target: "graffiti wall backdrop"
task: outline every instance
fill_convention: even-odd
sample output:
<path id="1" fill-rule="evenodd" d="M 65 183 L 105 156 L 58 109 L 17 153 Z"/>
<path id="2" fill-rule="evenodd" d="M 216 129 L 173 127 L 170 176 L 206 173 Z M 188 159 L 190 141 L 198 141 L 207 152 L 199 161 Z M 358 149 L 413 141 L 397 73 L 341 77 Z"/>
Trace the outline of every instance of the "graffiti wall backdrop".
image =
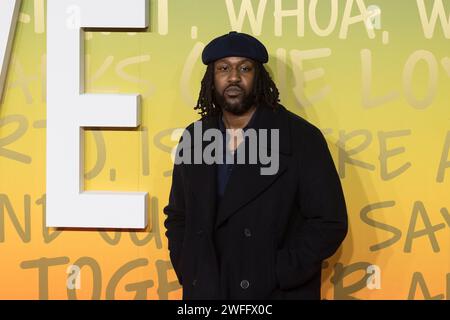
<path id="1" fill-rule="evenodd" d="M 323 299 L 450 299 L 450 1 L 444 0 L 334 0 L 324 1 L 302 0 L 150 0 L 150 28 L 142 32 L 106 32 L 85 29 L 86 93 L 139 93 L 142 97 L 142 125 L 136 130 L 85 130 L 85 186 L 87 190 L 149 191 L 149 226 L 146 231 L 117 230 L 47 229 L 45 225 L 46 97 L 46 0 L 23 0 L 14 40 L 0 113 L 0 299 L 181 299 L 181 290 L 169 260 L 162 208 L 166 205 L 171 182 L 171 153 L 177 142 L 176 129 L 185 127 L 199 117 L 193 110 L 204 70 L 200 57 L 203 47 L 214 37 L 235 30 L 255 35 L 266 44 L 271 58 L 267 66 L 280 89 L 282 102 L 287 108 L 320 128 L 325 135 L 344 188 L 350 221 L 349 234 L 339 251 L 323 264 Z M 75 18 L 76 12 L 68 10 L 68 19 Z"/>

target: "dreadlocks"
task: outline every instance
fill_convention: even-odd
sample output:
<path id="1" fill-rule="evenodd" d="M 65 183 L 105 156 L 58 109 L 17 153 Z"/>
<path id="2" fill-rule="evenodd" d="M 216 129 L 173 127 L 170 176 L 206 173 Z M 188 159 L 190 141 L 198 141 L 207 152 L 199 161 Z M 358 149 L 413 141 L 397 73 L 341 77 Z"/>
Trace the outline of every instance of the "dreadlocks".
<path id="1" fill-rule="evenodd" d="M 255 76 L 252 93 L 254 96 L 256 105 L 267 105 L 274 109 L 278 107 L 279 97 L 279 92 L 275 84 L 267 71 L 261 63 L 255 61 Z M 214 62 L 208 64 L 207 69 L 201 83 L 201 88 L 196 106 L 193 110 L 198 110 L 202 118 L 219 114 L 221 110 L 220 108 L 214 104 Z"/>

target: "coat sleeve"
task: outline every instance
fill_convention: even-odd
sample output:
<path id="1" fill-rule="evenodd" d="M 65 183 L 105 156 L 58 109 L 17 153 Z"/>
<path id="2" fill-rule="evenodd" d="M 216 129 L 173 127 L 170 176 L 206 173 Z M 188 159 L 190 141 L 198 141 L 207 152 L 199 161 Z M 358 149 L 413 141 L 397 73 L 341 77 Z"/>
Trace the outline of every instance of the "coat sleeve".
<path id="1" fill-rule="evenodd" d="M 167 216 L 164 222 L 166 229 L 166 235 L 168 239 L 168 246 L 170 254 L 170 258 L 180 284 L 182 284 L 182 276 L 180 267 L 185 229 L 185 195 L 182 171 L 182 164 L 174 164 L 174 168 L 172 178 L 172 182 L 168 204 L 163 211 Z"/>
<path id="2" fill-rule="evenodd" d="M 287 290 L 302 285 L 317 274 L 321 269 L 322 261 L 334 254 L 346 236 L 348 226 L 346 205 L 339 177 L 325 139 L 320 130 L 314 127 L 309 136 L 303 138 L 304 142 L 300 156 L 297 201 L 300 216 L 296 221 L 300 221 L 295 227 L 288 245 L 277 252 L 276 272 L 279 285 L 282 290 Z"/>

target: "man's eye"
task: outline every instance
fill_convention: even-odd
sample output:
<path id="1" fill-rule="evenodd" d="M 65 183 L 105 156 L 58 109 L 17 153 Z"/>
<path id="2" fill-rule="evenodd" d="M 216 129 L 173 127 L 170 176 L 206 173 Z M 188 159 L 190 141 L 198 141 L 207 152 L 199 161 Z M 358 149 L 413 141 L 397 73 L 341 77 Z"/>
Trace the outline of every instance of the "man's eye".
<path id="1" fill-rule="evenodd" d="M 241 71 L 246 72 L 248 72 L 252 69 L 250 67 L 246 66 L 242 66 L 241 69 Z"/>
<path id="2" fill-rule="evenodd" d="M 219 69 L 221 71 L 227 71 L 228 69 L 228 67 L 226 66 L 220 66 Z"/>

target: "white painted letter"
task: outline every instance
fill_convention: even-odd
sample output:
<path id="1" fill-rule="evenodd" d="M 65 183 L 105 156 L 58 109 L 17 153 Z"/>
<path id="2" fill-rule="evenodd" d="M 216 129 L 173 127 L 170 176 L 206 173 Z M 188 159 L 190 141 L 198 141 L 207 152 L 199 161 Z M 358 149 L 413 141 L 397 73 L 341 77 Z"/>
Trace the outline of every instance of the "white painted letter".
<path id="1" fill-rule="evenodd" d="M 275 8 L 274 12 L 275 22 L 275 36 L 279 37 L 282 36 L 282 18 L 290 16 L 297 16 L 297 36 L 302 37 L 304 36 L 305 18 L 304 20 L 305 15 L 304 4 L 304 0 L 297 0 L 297 8 L 290 10 L 283 10 L 281 0 L 275 0 Z"/>
<path id="2" fill-rule="evenodd" d="M 260 0 L 258 6 L 257 14 L 255 18 L 255 16 L 251 1 L 252 0 L 242 0 L 240 8 L 238 18 L 236 14 L 233 0 L 226 0 L 226 5 L 230 21 L 231 29 L 240 32 L 243 26 L 245 17 L 247 14 L 251 28 L 254 35 L 260 35 L 261 33 L 264 15 L 267 0 Z"/>
<path id="3" fill-rule="evenodd" d="M 123 94 L 84 94 L 84 40 L 82 28 L 90 27 L 97 28 L 144 28 L 148 26 L 148 0 L 47 0 L 47 7 L 47 204 L 46 219 L 48 227 L 131 228 L 145 228 L 147 224 L 147 192 L 86 192 L 83 185 L 84 179 L 84 127 L 136 127 L 140 125 L 139 114 L 140 95 Z"/>
<path id="4" fill-rule="evenodd" d="M 10 54 L 11 52 L 14 33 L 17 22 L 21 0 L 2 0 L 0 3 L 0 102 L 1 102 L 3 94 L 4 87 L 9 61 Z"/>
<path id="5" fill-rule="evenodd" d="M 433 38 L 434 33 L 437 20 L 438 16 L 443 30 L 444 35 L 446 39 L 450 39 L 450 15 L 447 19 L 447 16 L 442 0 L 435 0 L 433 3 L 433 7 L 432 12 L 430 17 L 428 18 L 424 0 L 417 0 L 417 4 L 424 33 L 425 37 L 429 39 Z"/>

